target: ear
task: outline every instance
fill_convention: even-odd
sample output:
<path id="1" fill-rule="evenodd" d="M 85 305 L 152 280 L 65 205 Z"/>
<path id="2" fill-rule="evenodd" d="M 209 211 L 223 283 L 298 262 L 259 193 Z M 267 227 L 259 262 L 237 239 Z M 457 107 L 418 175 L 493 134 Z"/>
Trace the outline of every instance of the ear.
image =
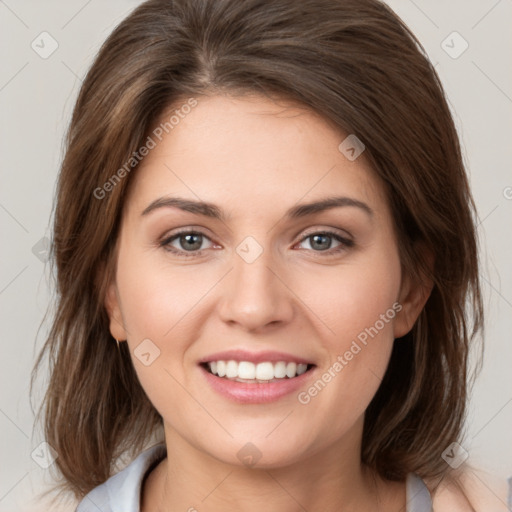
<path id="1" fill-rule="evenodd" d="M 415 279 L 408 274 L 404 274 L 402 280 L 400 292 L 398 301 L 402 308 L 398 313 L 395 319 L 394 328 L 394 337 L 398 338 L 403 336 L 410 332 L 424 307 L 431 293 L 433 286 L 432 280 L 422 273 L 421 279 Z M 425 247 L 422 247 L 423 254 L 426 259 L 429 270 L 431 275 L 433 269 L 434 259 L 433 253 Z"/>
<path id="2" fill-rule="evenodd" d="M 118 290 L 115 282 L 111 282 L 108 286 L 105 297 L 105 307 L 110 320 L 110 331 L 112 336 L 119 341 L 123 341 L 127 339 L 127 335 L 121 311 Z"/>

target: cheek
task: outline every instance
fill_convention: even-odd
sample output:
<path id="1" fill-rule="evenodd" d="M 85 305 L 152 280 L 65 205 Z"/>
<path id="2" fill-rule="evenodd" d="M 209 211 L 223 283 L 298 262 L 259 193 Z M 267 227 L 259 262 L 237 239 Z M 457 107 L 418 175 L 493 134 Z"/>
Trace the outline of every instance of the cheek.
<path id="1" fill-rule="evenodd" d="M 125 257 L 119 257 L 117 277 L 120 294 L 123 299 L 122 306 L 125 323 L 133 344 L 140 338 L 156 339 L 160 343 L 178 331 L 183 323 L 187 323 L 194 315 L 194 309 L 216 281 L 212 278 L 208 280 L 208 275 L 195 271 L 193 266 L 183 267 L 177 272 L 163 263 L 161 258 L 146 257 L 142 253 L 139 258 L 136 251 L 124 250 Z"/>
<path id="2" fill-rule="evenodd" d="M 400 284 L 400 264 L 397 256 L 391 255 L 387 258 L 366 258 L 354 264 L 340 265 L 336 268 L 321 269 L 313 274 L 301 279 L 298 293 L 315 315 L 329 329 L 323 329 L 332 348 L 342 349 L 348 343 L 376 323 L 380 334 L 387 336 L 392 333 L 393 320 L 396 315 L 396 307 L 392 308 L 399 296 Z M 385 317 L 382 326 L 381 315 Z"/>
<path id="3" fill-rule="evenodd" d="M 319 371 L 317 390 L 304 390 L 308 396 L 304 396 L 304 401 L 313 396 L 317 407 L 323 406 L 343 413 L 338 417 L 339 429 L 343 430 L 352 419 L 363 413 L 377 390 L 387 367 L 393 344 L 393 323 L 400 306 L 396 301 L 399 295 L 401 271 L 398 255 L 390 250 L 386 258 L 376 255 L 353 264 L 340 265 L 334 272 L 332 268 L 322 270 L 329 279 L 317 274 L 302 281 L 302 293 L 310 292 L 304 301 L 321 321 L 319 329 L 323 334 L 320 339 L 330 362 Z"/>
<path id="4" fill-rule="evenodd" d="M 139 380 L 148 397 L 159 412 L 169 414 L 169 404 L 179 404 L 182 411 L 192 417 L 198 414 L 197 410 L 190 406 L 190 402 L 179 383 L 183 381 L 183 363 L 188 344 L 190 326 L 194 323 L 194 308 L 211 286 L 204 277 L 186 268 L 179 272 L 173 271 L 160 260 L 136 248 L 127 246 L 120 251 L 117 269 L 117 283 L 122 302 L 122 312 L 127 332 L 127 341 L 130 348 L 132 361 Z"/>

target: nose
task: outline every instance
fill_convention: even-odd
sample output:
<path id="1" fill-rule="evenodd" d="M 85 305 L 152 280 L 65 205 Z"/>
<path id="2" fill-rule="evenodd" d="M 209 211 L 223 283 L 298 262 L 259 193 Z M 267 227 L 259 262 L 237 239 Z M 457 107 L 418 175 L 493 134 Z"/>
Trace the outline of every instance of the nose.
<path id="1" fill-rule="evenodd" d="M 291 322 L 294 312 L 294 296 L 283 272 L 280 271 L 276 261 L 272 256 L 270 251 L 264 250 L 260 256 L 254 261 L 246 260 L 236 252 L 233 257 L 233 269 L 224 280 L 219 311 L 221 319 L 228 324 L 236 325 L 246 331 L 261 331 Z"/>

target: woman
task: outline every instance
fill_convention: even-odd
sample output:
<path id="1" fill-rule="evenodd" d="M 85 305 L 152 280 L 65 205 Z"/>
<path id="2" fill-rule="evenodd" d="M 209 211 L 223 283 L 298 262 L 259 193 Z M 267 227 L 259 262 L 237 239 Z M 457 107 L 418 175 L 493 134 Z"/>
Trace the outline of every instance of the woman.
<path id="1" fill-rule="evenodd" d="M 441 495 L 438 491 L 461 470 L 464 451 L 460 440 L 468 391 L 468 349 L 482 322 L 474 211 L 457 136 L 439 79 L 414 36 L 388 7 L 376 0 L 245 0 L 148 0 L 126 18 L 105 42 L 85 80 L 74 111 L 58 185 L 53 241 L 59 294 L 54 325 L 37 364 L 47 352 L 53 363 L 44 409 L 46 439 L 56 452 L 63 487 L 81 500 L 78 511 L 270 510 L 430 511 L 472 508 L 462 491 Z"/>

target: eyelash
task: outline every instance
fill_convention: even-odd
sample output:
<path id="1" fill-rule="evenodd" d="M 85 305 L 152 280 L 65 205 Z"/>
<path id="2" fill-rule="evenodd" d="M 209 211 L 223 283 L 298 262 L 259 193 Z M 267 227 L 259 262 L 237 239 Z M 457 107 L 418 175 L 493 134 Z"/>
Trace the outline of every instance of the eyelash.
<path id="1" fill-rule="evenodd" d="M 204 249 L 197 251 L 184 251 L 176 249 L 170 246 L 170 243 L 184 235 L 200 235 L 210 240 L 208 236 L 202 232 L 188 229 L 184 229 L 175 233 L 170 236 L 166 237 L 159 242 L 159 246 L 170 252 L 182 257 L 190 258 L 191 257 L 199 257 L 203 255 Z M 336 241 L 341 242 L 339 246 L 333 249 L 328 249 L 324 251 L 315 251 L 311 249 L 314 253 L 318 253 L 321 255 L 331 256 L 354 246 L 353 239 L 345 238 L 334 232 L 330 231 L 324 231 L 320 230 L 309 233 L 302 238 L 298 243 L 301 243 L 310 238 L 316 235 L 322 235 L 334 238 Z"/>

